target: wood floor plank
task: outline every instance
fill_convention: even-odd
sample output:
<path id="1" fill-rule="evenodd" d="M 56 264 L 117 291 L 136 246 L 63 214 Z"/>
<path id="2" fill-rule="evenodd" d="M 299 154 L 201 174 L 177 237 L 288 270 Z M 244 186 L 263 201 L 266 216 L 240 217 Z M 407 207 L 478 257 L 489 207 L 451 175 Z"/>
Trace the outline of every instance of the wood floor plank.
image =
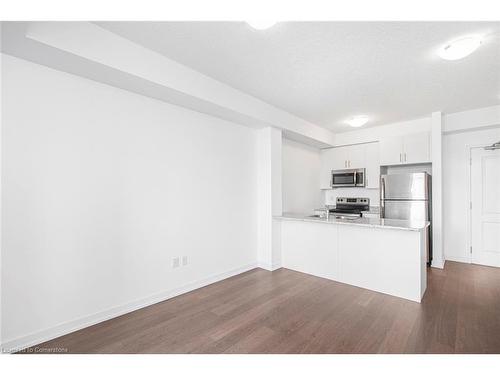
<path id="1" fill-rule="evenodd" d="M 67 348 L 69 353 L 500 353 L 500 269 L 446 261 L 445 270 L 428 269 L 428 289 L 421 304 L 285 269 L 272 272 L 256 269 L 168 300 L 40 344 L 39 348 Z"/>

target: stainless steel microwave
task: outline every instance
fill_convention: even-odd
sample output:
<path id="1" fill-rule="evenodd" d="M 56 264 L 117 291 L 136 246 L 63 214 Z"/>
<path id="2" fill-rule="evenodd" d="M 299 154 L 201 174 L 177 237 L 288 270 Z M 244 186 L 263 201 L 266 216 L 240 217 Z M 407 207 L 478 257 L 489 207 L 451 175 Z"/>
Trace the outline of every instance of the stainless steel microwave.
<path id="1" fill-rule="evenodd" d="M 359 169 L 352 169 L 336 170 L 332 170 L 331 183 L 331 188 L 342 187 L 365 187 L 365 168 L 361 168 Z"/>

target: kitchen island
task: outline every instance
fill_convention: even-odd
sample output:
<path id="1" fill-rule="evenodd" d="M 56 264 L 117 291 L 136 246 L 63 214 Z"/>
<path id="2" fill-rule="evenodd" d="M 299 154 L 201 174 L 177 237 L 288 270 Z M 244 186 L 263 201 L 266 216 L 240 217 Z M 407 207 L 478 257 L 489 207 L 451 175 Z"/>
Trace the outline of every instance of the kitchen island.
<path id="1" fill-rule="evenodd" d="M 425 231 L 430 222 L 417 222 L 376 218 L 340 219 L 333 217 L 328 219 L 300 214 L 287 213 L 273 218 L 280 226 L 280 240 L 282 267 L 380 292 L 415 301 L 420 302 L 425 292 L 427 283 L 426 246 L 426 238 Z"/>

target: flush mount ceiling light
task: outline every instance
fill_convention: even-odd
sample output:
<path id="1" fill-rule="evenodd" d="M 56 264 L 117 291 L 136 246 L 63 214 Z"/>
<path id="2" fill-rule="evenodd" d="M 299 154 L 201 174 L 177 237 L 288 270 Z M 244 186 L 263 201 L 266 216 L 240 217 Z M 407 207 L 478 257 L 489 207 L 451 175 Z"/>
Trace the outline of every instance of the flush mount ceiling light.
<path id="1" fill-rule="evenodd" d="M 369 121 L 369 117 L 365 115 L 361 115 L 357 116 L 354 116 L 347 120 L 345 122 L 352 127 L 360 127 L 364 125 Z"/>
<path id="2" fill-rule="evenodd" d="M 477 36 L 466 36 L 468 37 L 463 37 L 450 42 L 443 46 L 439 51 L 439 56 L 446 60 L 456 60 L 461 59 L 467 56 L 472 53 L 480 46 L 482 42 L 481 37 Z"/>
<path id="3" fill-rule="evenodd" d="M 268 29 L 275 25 L 277 22 L 272 20 L 258 19 L 256 20 L 246 21 L 246 23 L 256 30 L 263 30 Z"/>

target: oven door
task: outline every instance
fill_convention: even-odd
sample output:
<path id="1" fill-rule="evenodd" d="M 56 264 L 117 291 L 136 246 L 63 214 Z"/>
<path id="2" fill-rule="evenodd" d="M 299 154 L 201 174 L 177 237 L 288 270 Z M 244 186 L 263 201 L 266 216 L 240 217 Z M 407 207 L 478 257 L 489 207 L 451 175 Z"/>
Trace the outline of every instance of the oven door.
<path id="1" fill-rule="evenodd" d="M 332 187 L 355 187 L 357 179 L 356 178 L 356 170 L 343 170 L 335 171 L 336 170 L 332 171 Z"/>

